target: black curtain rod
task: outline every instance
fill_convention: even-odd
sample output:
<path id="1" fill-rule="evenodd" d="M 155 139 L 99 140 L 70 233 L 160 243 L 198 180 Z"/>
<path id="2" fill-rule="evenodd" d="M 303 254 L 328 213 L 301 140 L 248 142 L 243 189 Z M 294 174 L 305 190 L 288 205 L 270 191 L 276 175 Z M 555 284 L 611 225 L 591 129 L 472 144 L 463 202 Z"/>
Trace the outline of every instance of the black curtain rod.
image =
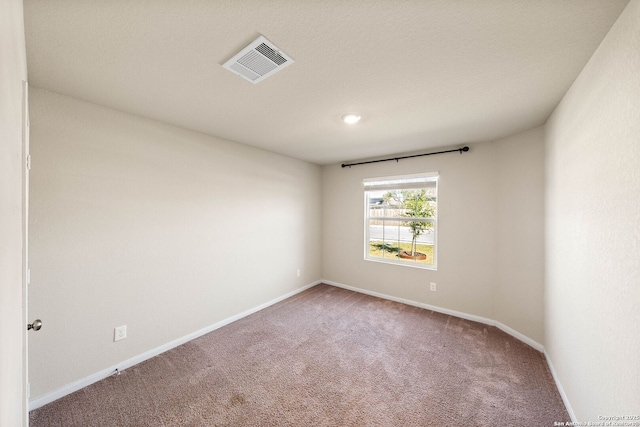
<path id="1" fill-rule="evenodd" d="M 419 157 L 440 154 L 455 152 L 459 152 L 461 154 L 470 150 L 468 146 L 461 147 L 463 148 L 454 149 L 443 151 L 413 155 L 398 157 L 377 160 L 369 161 L 354 163 L 349 163 L 341 164 L 342 168 L 349 167 L 357 165 L 369 164 L 374 163 L 392 161 L 398 161 L 404 159 Z"/>

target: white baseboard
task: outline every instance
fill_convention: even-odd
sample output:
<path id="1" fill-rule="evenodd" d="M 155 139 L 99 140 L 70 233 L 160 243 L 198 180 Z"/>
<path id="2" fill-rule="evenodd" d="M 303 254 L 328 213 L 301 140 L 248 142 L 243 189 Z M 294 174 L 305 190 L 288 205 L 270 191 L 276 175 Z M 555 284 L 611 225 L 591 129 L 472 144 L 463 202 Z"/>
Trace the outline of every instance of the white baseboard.
<path id="1" fill-rule="evenodd" d="M 493 325 L 504 332 L 527 344 L 535 349 L 540 352 L 544 353 L 545 349 L 543 345 L 523 334 L 498 321 L 493 321 Z"/>
<path id="2" fill-rule="evenodd" d="M 214 324 L 182 337 L 124 361 L 118 364 L 66 385 L 51 392 L 29 401 L 29 411 L 36 409 L 99 381 L 107 377 L 144 361 L 192 340 L 259 311 L 306 290 L 323 282 L 319 280 L 311 283 L 274 299 L 255 307 L 220 321 Z"/>
<path id="3" fill-rule="evenodd" d="M 578 422 L 574 412 L 569 401 L 568 397 L 565 392 L 561 384 L 554 367 L 549 355 L 545 350 L 544 354 L 548 365 L 557 388 L 572 422 L 578 426 Z"/>

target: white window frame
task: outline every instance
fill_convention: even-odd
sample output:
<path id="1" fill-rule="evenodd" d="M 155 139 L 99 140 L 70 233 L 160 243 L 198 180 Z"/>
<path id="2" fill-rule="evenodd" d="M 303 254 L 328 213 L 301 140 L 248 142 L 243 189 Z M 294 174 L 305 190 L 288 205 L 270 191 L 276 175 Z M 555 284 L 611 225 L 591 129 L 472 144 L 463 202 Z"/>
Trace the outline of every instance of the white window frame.
<path id="1" fill-rule="evenodd" d="M 438 235 L 439 197 L 438 190 L 439 172 L 430 172 L 417 174 L 370 178 L 363 179 L 364 205 L 364 260 L 370 261 L 398 265 L 431 270 L 437 270 L 437 250 L 438 246 L 437 239 Z M 389 217 L 376 217 L 376 219 L 387 221 L 401 221 L 409 219 L 429 222 L 433 222 L 433 264 L 419 263 L 415 261 L 398 258 L 383 258 L 370 255 L 370 221 L 369 196 L 371 191 L 390 189 L 396 190 L 428 188 L 428 187 L 435 187 L 436 199 L 436 208 L 435 217 L 429 218 Z"/>

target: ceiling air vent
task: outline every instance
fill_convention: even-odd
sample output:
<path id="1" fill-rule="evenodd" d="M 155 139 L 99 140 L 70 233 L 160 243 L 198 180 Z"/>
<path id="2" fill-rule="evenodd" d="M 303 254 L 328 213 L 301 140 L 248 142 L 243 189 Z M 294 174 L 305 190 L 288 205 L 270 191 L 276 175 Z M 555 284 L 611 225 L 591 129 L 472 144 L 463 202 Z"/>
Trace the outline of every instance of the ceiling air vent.
<path id="1" fill-rule="evenodd" d="M 255 84 L 270 76 L 294 62 L 292 58 L 282 52 L 272 43 L 263 36 L 259 36 L 258 38 L 235 55 L 222 65 L 223 67 L 251 82 Z"/>

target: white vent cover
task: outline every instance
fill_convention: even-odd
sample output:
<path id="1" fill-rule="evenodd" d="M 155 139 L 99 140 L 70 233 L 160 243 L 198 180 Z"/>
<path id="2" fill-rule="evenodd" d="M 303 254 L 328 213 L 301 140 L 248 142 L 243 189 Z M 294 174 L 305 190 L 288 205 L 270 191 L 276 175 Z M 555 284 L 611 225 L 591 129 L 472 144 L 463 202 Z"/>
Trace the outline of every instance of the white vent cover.
<path id="1" fill-rule="evenodd" d="M 282 52 L 272 43 L 263 36 L 259 36 L 257 39 L 247 46 L 222 65 L 223 67 L 255 84 L 270 76 L 294 62 L 292 58 Z"/>

